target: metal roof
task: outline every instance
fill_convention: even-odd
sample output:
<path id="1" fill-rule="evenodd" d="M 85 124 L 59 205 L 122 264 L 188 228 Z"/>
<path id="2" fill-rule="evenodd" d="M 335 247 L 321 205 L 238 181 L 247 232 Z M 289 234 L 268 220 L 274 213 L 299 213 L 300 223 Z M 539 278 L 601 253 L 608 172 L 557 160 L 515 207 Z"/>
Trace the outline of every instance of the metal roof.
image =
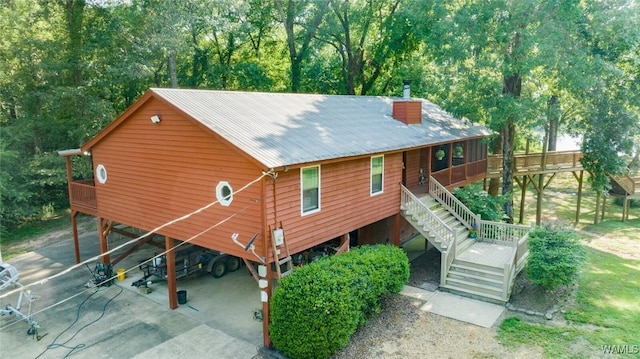
<path id="1" fill-rule="evenodd" d="M 208 128 L 221 136 L 269 168 L 354 156 L 387 152 L 451 141 L 458 139 L 490 135 L 490 131 L 484 127 L 454 117 L 427 100 L 413 99 L 422 101 L 422 124 L 407 125 L 391 117 L 393 98 L 385 97 L 271 93 L 153 88 L 151 91 Z"/>

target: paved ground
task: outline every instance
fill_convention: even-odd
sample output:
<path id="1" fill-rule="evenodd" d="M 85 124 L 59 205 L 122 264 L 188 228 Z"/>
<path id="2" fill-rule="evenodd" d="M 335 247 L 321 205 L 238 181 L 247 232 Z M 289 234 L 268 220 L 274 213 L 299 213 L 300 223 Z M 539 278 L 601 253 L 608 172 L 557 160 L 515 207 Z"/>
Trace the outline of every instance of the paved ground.
<path id="1" fill-rule="evenodd" d="M 119 263 L 118 267 L 136 268 L 128 273 L 128 279 L 111 286 L 88 290 L 84 285 L 93 278 L 87 267 L 79 268 L 62 277 L 31 287 L 33 294 L 39 298 L 32 304 L 36 320 L 40 323 L 39 340 L 25 334 L 28 327 L 25 322 L 16 322 L 14 316 L 0 316 L 0 358 L 60 358 L 70 354 L 76 357 L 107 358 L 172 358 L 190 356 L 202 358 L 252 358 L 262 344 L 262 323 L 253 319 L 253 311 L 261 307 L 257 283 L 242 269 L 218 279 L 206 276 L 178 281 L 178 290 L 187 290 L 187 303 L 174 310 L 168 308 L 166 285 L 160 283 L 152 285 L 152 294 L 142 294 L 129 283 L 143 274 L 137 269 L 137 261 L 146 257 L 145 253 L 135 253 L 126 261 Z M 14 258 L 9 263 L 18 269 L 23 284 L 32 283 L 69 267 L 74 262 L 72 240 L 66 240 Z M 98 254 L 96 234 L 81 236 L 81 257 L 85 259 Z M 14 296 L 0 299 L 0 305 L 16 304 Z M 110 244 L 113 248 L 125 240 Z M 24 303 L 21 310 L 26 311 L 29 307 Z"/>
<path id="2" fill-rule="evenodd" d="M 41 326 L 39 333 L 40 341 L 26 334 L 28 327 L 25 322 L 16 322 L 14 315 L 0 317 L 0 358 L 57 358 L 69 356 L 99 358 L 172 358 L 183 357 L 232 359 L 253 358 L 262 344 L 262 323 L 254 319 L 254 312 L 261 308 L 257 284 L 244 268 L 216 279 L 206 275 L 178 280 L 178 290 L 187 290 L 187 302 L 175 310 L 168 309 L 167 290 L 165 283 L 152 284 L 150 294 L 144 294 L 129 284 L 143 276 L 138 267 L 138 261 L 152 256 L 156 248 L 148 245 L 114 267 L 127 269 L 126 279 L 108 287 L 86 288 L 85 284 L 93 279 L 88 267 L 81 267 L 63 276 L 32 287 L 32 293 L 40 298 L 33 303 L 34 316 Z M 444 293 L 428 291 L 407 286 L 402 293 L 426 303 L 420 309 L 485 327 L 491 327 L 504 308 L 498 306 Z M 12 259 L 10 263 L 18 269 L 23 284 L 33 283 L 65 269 L 74 264 L 72 240 L 68 239 Z M 81 259 L 86 259 L 98 254 L 96 233 L 81 236 Z M 16 296 L 0 299 L 0 305 L 15 304 Z M 119 238 L 109 245 L 113 248 L 129 239 Z M 23 303 L 23 312 L 29 308 Z"/>

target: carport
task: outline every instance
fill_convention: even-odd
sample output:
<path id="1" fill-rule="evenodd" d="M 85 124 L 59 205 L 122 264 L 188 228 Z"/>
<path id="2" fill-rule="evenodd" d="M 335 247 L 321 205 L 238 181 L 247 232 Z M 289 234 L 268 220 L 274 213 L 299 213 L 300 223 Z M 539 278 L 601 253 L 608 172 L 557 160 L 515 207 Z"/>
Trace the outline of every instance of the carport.
<path id="1" fill-rule="evenodd" d="M 130 283 L 143 274 L 138 268 L 138 260 L 157 250 L 155 246 L 145 245 L 121 261 L 117 267 L 132 268 L 124 281 L 115 280 L 112 286 L 95 288 L 84 287 L 93 278 L 87 267 L 82 266 L 60 277 L 40 282 L 45 278 L 61 271 L 73 264 L 73 257 L 68 255 L 68 249 L 72 244 L 72 237 L 14 258 L 8 261 L 18 269 L 22 284 L 37 283 L 31 289 L 38 298 L 34 303 L 35 319 L 40 323 L 39 340 L 26 335 L 27 324 L 15 321 L 15 316 L 0 316 L 0 339 L 2 354 L 7 357 L 36 357 L 47 358 L 62 357 L 72 352 L 83 357 L 120 357 L 124 358 L 181 357 L 187 351 L 194 357 L 211 357 L 211 353 L 220 358 L 253 358 L 256 354 L 256 348 L 262 346 L 262 323 L 252 318 L 254 310 L 261 307 L 259 289 L 256 282 L 243 268 L 219 278 L 206 275 L 184 278 L 177 281 L 178 290 L 187 290 L 187 302 L 174 310 L 167 309 L 167 282 L 152 283 L 150 294 L 143 294 Z M 94 231 L 79 235 L 83 257 L 91 257 L 100 253 L 97 240 L 98 234 Z M 113 236 L 109 240 L 114 247 L 127 241 L 124 237 Z M 1 304 L 13 303 L 16 298 L 11 297 L 0 300 Z M 66 347 L 51 345 L 65 343 Z M 73 325 L 76 315 L 79 320 Z"/>
<path id="2" fill-rule="evenodd" d="M 204 271 L 177 280 L 176 291 L 186 291 L 186 303 L 178 304 L 175 310 L 205 324 L 216 328 L 231 336 L 253 343 L 257 346 L 261 345 L 263 340 L 261 318 L 262 306 L 260 299 L 260 290 L 256 282 L 244 266 L 234 272 L 229 272 L 220 278 L 213 278 L 211 274 Z M 148 292 L 131 284 L 145 275 L 139 267 L 139 262 L 151 257 L 157 252 L 158 248 L 146 243 L 137 251 L 124 258 L 114 269 L 127 269 L 124 280 L 116 279 L 115 284 L 157 303 L 159 307 L 165 308 L 170 296 L 169 283 L 154 277 Z"/>

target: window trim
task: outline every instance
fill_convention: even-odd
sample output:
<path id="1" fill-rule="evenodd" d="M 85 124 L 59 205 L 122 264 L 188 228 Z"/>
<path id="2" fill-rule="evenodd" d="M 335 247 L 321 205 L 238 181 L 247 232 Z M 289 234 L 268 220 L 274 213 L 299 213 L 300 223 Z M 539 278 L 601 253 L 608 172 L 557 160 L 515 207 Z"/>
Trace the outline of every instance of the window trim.
<path id="1" fill-rule="evenodd" d="M 233 202 L 233 190 L 229 183 L 226 181 L 220 181 L 216 187 L 216 197 L 220 205 L 227 207 L 228 206 Z M 228 188 L 230 193 L 228 196 L 225 196 L 223 192 L 225 188 Z"/>
<path id="2" fill-rule="evenodd" d="M 380 194 L 384 193 L 384 159 L 384 155 L 379 155 L 377 156 L 371 156 L 370 159 L 370 177 L 369 175 L 370 183 L 370 187 L 369 185 L 370 192 L 370 196 L 380 195 Z M 374 182 L 373 178 L 374 174 L 373 172 L 374 168 L 374 159 L 378 159 L 376 158 L 381 158 L 381 174 L 380 172 L 381 180 L 381 187 L 379 191 L 374 192 L 374 187 L 373 189 Z"/>
<path id="3" fill-rule="evenodd" d="M 99 183 L 104 185 L 107 181 L 108 177 L 106 167 L 102 164 L 98 164 L 96 167 L 96 172 L 95 176 Z"/>
<path id="4" fill-rule="evenodd" d="M 305 216 L 311 214 L 319 212 L 321 209 L 321 165 L 316 165 L 314 166 L 300 167 L 300 210 L 301 216 Z M 311 209 L 305 211 L 304 206 L 304 171 L 313 168 L 317 168 L 317 208 Z"/>

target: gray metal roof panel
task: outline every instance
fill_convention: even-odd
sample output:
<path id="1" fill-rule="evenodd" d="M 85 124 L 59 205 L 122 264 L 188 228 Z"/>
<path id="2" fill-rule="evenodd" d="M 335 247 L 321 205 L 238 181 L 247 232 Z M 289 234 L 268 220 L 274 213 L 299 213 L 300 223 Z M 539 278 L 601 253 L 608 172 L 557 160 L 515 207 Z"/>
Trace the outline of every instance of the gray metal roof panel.
<path id="1" fill-rule="evenodd" d="M 173 89 L 152 89 L 153 92 L 224 138 L 269 168 L 313 162 L 345 157 L 386 152 L 428 145 L 470 137 L 486 136 L 491 133 L 484 127 L 470 124 L 466 121 L 455 118 L 429 101 L 422 100 L 422 124 L 406 125 L 391 117 L 393 98 L 385 97 L 271 93 Z"/>

